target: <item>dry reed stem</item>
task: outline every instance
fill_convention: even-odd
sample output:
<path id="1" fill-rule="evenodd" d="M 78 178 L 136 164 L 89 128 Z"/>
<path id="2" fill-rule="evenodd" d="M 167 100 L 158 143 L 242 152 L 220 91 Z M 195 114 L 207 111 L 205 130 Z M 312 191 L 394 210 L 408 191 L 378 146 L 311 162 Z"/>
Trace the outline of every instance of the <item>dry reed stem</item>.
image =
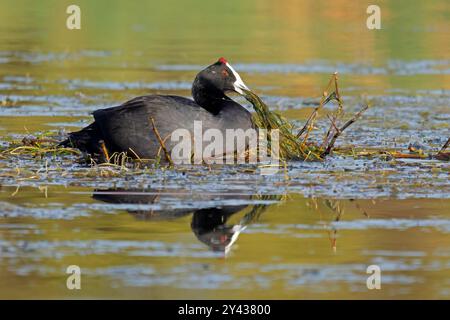
<path id="1" fill-rule="evenodd" d="M 448 147 L 450 144 L 450 137 L 449 137 L 445 144 L 444 144 L 438 153 L 439 154 L 443 153 Z"/>
<path id="2" fill-rule="evenodd" d="M 337 129 L 326 149 L 322 154 L 322 158 L 328 155 L 332 150 L 337 139 L 342 133 L 342 132 L 357 120 L 362 114 L 364 112 L 369 108 L 369 105 L 366 105 L 341 127 L 342 128 Z"/>
<path id="3" fill-rule="evenodd" d="M 107 149 L 105 144 L 103 140 L 100 140 L 100 144 L 101 150 L 102 151 L 105 158 L 108 163 L 110 162 L 110 157 Z"/>
<path id="4" fill-rule="evenodd" d="M 162 139 L 156 127 L 153 117 L 150 117 L 150 121 L 151 121 L 153 127 L 153 131 L 155 134 L 159 142 L 161 147 L 163 150 L 165 154 L 166 159 L 170 164 L 172 167 L 174 164 L 167 150 L 163 140 Z"/>

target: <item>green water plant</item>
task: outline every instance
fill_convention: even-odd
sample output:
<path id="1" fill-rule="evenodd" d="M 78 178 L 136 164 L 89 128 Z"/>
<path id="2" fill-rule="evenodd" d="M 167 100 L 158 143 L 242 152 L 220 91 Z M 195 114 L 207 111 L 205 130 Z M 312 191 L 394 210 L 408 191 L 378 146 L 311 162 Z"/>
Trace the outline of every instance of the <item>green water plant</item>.
<path id="1" fill-rule="evenodd" d="M 336 124 L 341 118 L 344 112 L 344 106 L 339 92 L 338 83 L 338 75 L 334 72 L 323 94 L 319 104 L 313 111 L 302 128 L 296 132 L 295 126 L 288 120 L 276 112 L 270 110 L 260 97 L 251 91 L 245 90 L 246 98 L 253 106 L 255 110 L 253 121 L 258 128 L 267 129 L 267 139 L 270 144 L 270 131 L 275 129 L 279 130 L 279 153 L 280 159 L 285 161 L 292 160 L 322 160 L 332 152 L 336 141 L 341 134 L 346 129 L 352 124 L 368 109 L 368 105 L 365 106 L 350 119 L 340 127 Z M 338 103 L 338 109 L 331 115 L 327 115 L 330 122 L 330 126 L 325 135 L 321 144 L 308 141 L 314 129 L 314 124 L 320 110 L 329 102 L 334 100 Z M 330 94 L 327 93 L 332 86 L 335 90 Z"/>

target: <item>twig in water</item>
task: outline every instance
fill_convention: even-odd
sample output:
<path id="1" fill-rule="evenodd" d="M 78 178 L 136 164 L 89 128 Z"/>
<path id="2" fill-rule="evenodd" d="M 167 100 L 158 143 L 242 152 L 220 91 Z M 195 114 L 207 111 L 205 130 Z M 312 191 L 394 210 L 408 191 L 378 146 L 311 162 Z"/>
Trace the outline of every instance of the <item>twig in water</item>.
<path id="1" fill-rule="evenodd" d="M 364 112 L 369 108 L 369 105 L 365 105 L 364 107 L 349 120 L 339 129 L 336 131 L 333 137 L 328 145 L 326 149 L 322 154 L 322 157 L 328 155 L 331 151 L 332 150 L 337 139 L 341 134 L 341 133 L 358 119 L 362 114 Z"/>
<path id="2" fill-rule="evenodd" d="M 450 138 L 449 138 L 440 150 L 435 156 L 434 154 L 434 158 L 440 160 L 449 161 L 450 159 L 450 152 L 445 152 L 445 151 L 448 147 L 450 144 Z"/>
<path id="3" fill-rule="evenodd" d="M 334 129 L 336 132 L 340 132 L 340 129 L 336 126 L 335 119 L 336 121 L 335 117 L 329 116 L 331 115 L 327 115 L 327 116 L 331 123 L 331 125 Z"/>
<path id="4" fill-rule="evenodd" d="M 301 136 L 306 130 L 310 131 L 310 130 L 313 126 L 314 121 L 318 114 L 318 111 L 329 102 L 334 99 L 336 98 L 335 92 L 334 92 L 327 96 L 327 90 L 328 90 L 331 83 L 331 78 L 330 81 L 326 89 L 323 93 L 319 106 L 317 106 L 309 117 L 302 129 L 297 133 L 297 138 L 300 138 Z"/>
<path id="5" fill-rule="evenodd" d="M 101 149 L 104 155 L 107 162 L 111 161 L 110 160 L 109 154 L 107 149 L 103 140 L 101 140 L 99 141 Z"/>
<path id="6" fill-rule="evenodd" d="M 129 151 L 133 153 L 136 158 L 139 162 L 142 162 L 142 160 L 132 148 L 129 148 Z"/>
<path id="7" fill-rule="evenodd" d="M 335 72 L 332 77 L 331 79 L 334 80 L 334 89 L 335 91 L 329 96 L 329 100 L 335 99 L 338 103 L 338 107 L 333 116 L 333 119 L 329 128 L 325 136 L 323 141 L 322 146 L 324 149 L 332 135 L 332 132 L 333 126 L 336 127 L 335 124 L 338 118 L 342 113 L 343 109 L 343 102 L 340 95 L 339 91 L 338 80 L 338 74 L 339 73 Z"/>
<path id="8" fill-rule="evenodd" d="M 160 144 L 160 145 L 163 150 L 165 154 L 166 159 L 170 164 L 172 167 L 174 164 L 171 158 L 159 133 L 156 127 L 153 117 L 150 117 L 150 120 L 152 124 L 153 128 L 153 130 Z"/>
<path id="9" fill-rule="evenodd" d="M 441 149 L 438 153 L 442 153 L 447 149 L 450 144 L 450 136 L 448 139 Z"/>
<path id="10" fill-rule="evenodd" d="M 303 140 L 305 142 L 309 135 L 309 133 L 313 127 L 316 118 L 320 109 L 332 100 L 337 100 L 339 104 L 338 112 L 337 110 L 336 114 L 336 118 L 341 111 L 343 106 L 339 91 L 337 79 L 337 71 L 331 77 L 324 91 L 320 101 L 319 106 L 315 108 L 315 109 L 308 119 L 304 126 L 297 134 L 297 138 L 300 138 L 302 134 L 308 131 L 306 135 Z M 328 92 L 331 87 L 334 82 L 334 91 L 328 95 Z M 326 138 L 329 134 L 328 131 Z"/>

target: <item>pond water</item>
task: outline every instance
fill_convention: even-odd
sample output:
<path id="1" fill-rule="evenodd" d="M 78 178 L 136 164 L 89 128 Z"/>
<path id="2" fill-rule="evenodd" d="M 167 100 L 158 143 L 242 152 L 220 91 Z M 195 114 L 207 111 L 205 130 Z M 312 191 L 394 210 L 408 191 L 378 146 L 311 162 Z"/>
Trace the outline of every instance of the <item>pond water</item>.
<path id="1" fill-rule="evenodd" d="M 335 154 L 322 162 L 291 162 L 276 175 L 264 176 L 250 166 L 179 167 L 173 170 L 90 167 L 78 162 L 78 156 L 47 156 L 43 158 L 1 154 L 0 159 L 0 298 L 268 298 L 272 299 L 339 298 L 450 298 L 450 163 L 436 160 L 391 159 L 387 157 L 359 158 Z M 382 30 L 368 30 L 365 25 L 367 4 L 344 1 L 198 1 L 77 1 L 82 11 L 82 30 L 70 31 L 65 28 L 67 2 L 48 1 L 5 1 L 0 16 L 0 147 L 5 150 L 11 141 L 50 130 L 57 139 L 90 123 L 92 110 L 119 104 L 138 95 L 159 93 L 189 96 L 191 83 L 197 72 L 221 56 L 226 57 L 247 83 L 267 104 L 300 125 L 307 119 L 332 73 L 338 70 L 340 88 L 348 118 L 368 100 L 371 108 L 338 139 L 338 147 L 407 151 L 410 143 L 418 145 L 427 153 L 437 152 L 450 135 L 450 39 L 448 33 L 450 10 L 446 1 L 385 1 L 382 5 Z M 82 269 L 82 290 L 66 289 L 66 267 L 77 264 Z M 368 290 L 366 269 L 375 264 L 382 269 L 381 290 Z M 317 124 L 320 135 L 329 124 L 323 114 Z"/>

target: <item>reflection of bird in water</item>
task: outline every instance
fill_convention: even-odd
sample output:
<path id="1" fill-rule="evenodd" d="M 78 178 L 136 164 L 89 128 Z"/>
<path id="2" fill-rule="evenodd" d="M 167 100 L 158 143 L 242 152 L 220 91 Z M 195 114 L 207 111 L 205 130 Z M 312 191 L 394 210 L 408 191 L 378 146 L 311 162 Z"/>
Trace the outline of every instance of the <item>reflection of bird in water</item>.
<path id="1" fill-rule="evenodd" d="M 230 216 L 243 210 L 248 206 L 246 205 L 242 206 L 238 206 L 232 207 L 232 206 L 202 209 L 195 211 L 192 218 L 191 229 L 199 240 L 209 246 L 214 251 L 219 251 L 227 254 L 237 239 L 241 231 L 243 231 L 246 227 L 239 224 L 233 225 L 227 225 L 226 222 Z"/>
<path id="2" fill-rule="evenodd" d="M 170 198 L 171 197 L 177 197 L 185 198 L 190 195 L 180 194 L 175 195 L 168 193 L 162 193 L 158 190 L 136 190 L 114 189 L 109 189 L 105 190 L 94 190 L 93 197 L 94 199 L 109 203 L 119 204 L 142 205 L 147 205 L 158 204 L 162 197 Z M 141 209 L 138 207 L 128 209 L 126 210 L 138 219 L 143 220 L 168 220 L 185 216 L 192 213 L 192 209 L 180 208 L 182 209 L 165 209 L 155 210 Z"/>
<path id="3" fill-rule="evenodd" d="M 238 205 L 212 206 L 208 208 L 192 209 L 170 209 L 152 210 L 128 209 L 129 212 L 139 219 L 146 220 L 163 220 L 177 218 L 192 214 L 191 228 L 198 240 L 209 246 L 212 251 L 228 254 L 231 248 L 236 241 L 240 233 L 246 228 L 248 224 L 256 220 L 268 205 L 259 204 L 250 206 L 245 204 L 246 205 Z M 192 194 L 184 193 L 171 194 L 162 192 L 158 190 L 145 191 L 129 190 L 111 189 L 109 190 L 95 190 L 93 194 L 94 199 L 109 203 L 130 204 L 158 204 L 163 198 L 176 198 L 178 202 L 187 201 L 192 204 Z M 198 195 L 196 200 L 200 202 L 218 202 L 226 200 L 235 200 L 239 202 L 252 200 L 254 196 L 248 195 L 208 194 Z M 233 215 L 243 211 L 250 207 L 250 211 L 244 215 L 242 219 L 236 224 L 227 224 L 228 219 Z M 277 200 L 277 197 L 268 196 L 268 200 Z"/>

